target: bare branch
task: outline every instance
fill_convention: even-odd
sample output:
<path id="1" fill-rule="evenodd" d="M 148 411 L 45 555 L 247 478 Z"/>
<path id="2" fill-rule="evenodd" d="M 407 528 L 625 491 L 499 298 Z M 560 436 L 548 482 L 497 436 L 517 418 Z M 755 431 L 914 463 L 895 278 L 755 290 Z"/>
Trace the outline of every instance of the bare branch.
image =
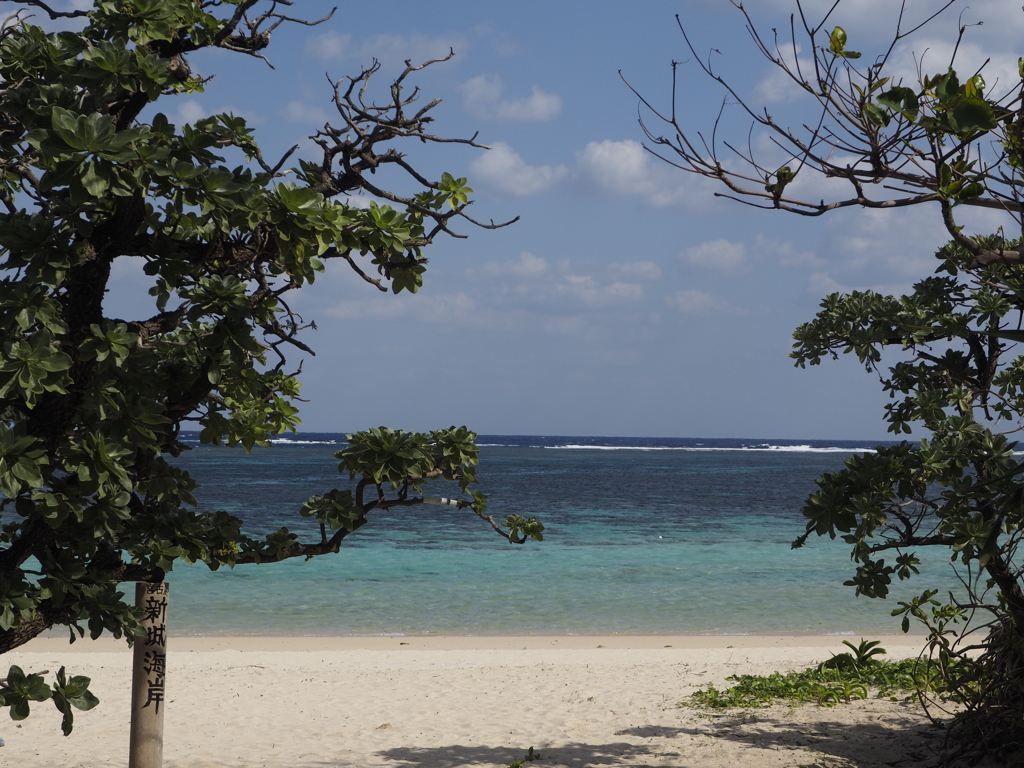
<path id="1" fill-rule="evenodd" d="M 47 13 L 50 18 L 54 20 L 65 18 L 80 18 L 88 16 L 89 11 L 85 10 L 63 11 L 58 11 L 40 0 L 18 0 L 19 5 L 26 5 L 40 9 Z"/>
<path id="2" fill-rule="evenodd" d="M 698 55 L 694 42 L 678 15 L 676 20 L 686 45 L 703 74 L 719 84 L 726 94 L 709 138 L 684 126 L 676 105 L 685 81 L 677 76 L 678 63 L 674 62 L 670 113 L 664 114 L 623 78 L 638 99 L 641 125 L 649 152 L 678 169 L 719 181 L 730 191 L 719 195 L 756 207 L 783 210 L 805 216 L 818 216 L 844 207 L 899 208 L 944 200 L 944 222 L 952 237 L 978 256 L 977 264 L 1017 263 L 1021 257 L 1014 252 L 984 252 L 976 242 L 970 246 L 954 216 L 955 205 L 999 210 L 1017 219 L 1024 232 L 1024 180 L 1017 171 L 1020 164 L 1007 162 L 1012 131 L 1020 131 L 1022 88 L 993 105 L 995 129 L 973 129 L 957 133 L 951 128 L 935 128 L 951 109 L 920 76 L 914 111 L 899 111 L 877 97 L 893 86 L 882 71 L 896 45 L 926 25 L 954 3 L 949 0 L 919 23 L 906 25 L 906 2 L 901 2 L 895 31 L 883 52 L 869 68 L 857 69 L 856 61 L 818 45 L 815 39 L 840 3 L 833 2 L 819 23 L 811 25 L 799 0 L 796 4 L 806 41 L 797 41 L 795 15 L 790 16 L 790 38 L 784 46 L 795 53 L 791 64 L 775 32 L 773 45 L 767 42 L 742 4 L 733 0 L 758 51 L 804 93 L 817 114 L 798 131 L 781 125 L 772 114 L 747 102 L 738 89 L 715 71 L 711 58 Z M 818 200 L 796 197 L 787 188 L 799 174 L 813 173 L 848 184 L 846 193 L 837 185 L 834 197 Z M 737 107 L 751 120 L 744 152 L 721 133 L 725 106 Z M 765 162 L 754 154 L 753 129 L 761 129 L 786 160 Z M 814 73 L 806 72 L 795 51 L 802 46 L 814 63 Z M 659 123 L 670 132 L 666 135 L 655 130 Z M 960 194 L 960 187 L 972 189 L 969 194 Z"/>

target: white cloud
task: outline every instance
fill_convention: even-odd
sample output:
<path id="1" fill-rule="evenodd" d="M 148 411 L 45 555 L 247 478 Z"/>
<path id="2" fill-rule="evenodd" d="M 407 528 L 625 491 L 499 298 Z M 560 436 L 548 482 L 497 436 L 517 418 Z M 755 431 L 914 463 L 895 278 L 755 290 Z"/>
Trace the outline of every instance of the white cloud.
<path id="1" fill-rule="evenodd" d="M 464 321 L 476 315 L 478 311 L 477 303 L 463 292 L 453 294 L 421 294 L 396 297 L 383 294 L 374 294 L 351 300 L 341 300 L 325 311 L 331 316 L 343 319 L 356 320 L 378 319 L 382 320 L 409 319 L 427 323 L 446 322 L 453 320 Z"/>
<path id="2" fill-rule="evenodd" d="M 827 30 L 837 23 L 849 33 L 849 49 L 863 52 L 870 61 L 878 51 L 874 47 L 889 44 L 895 31 L 900 4 L 891 0 L 844 0 L 828 21 Z M 982 20 L 985 26 L 968 29 L 968 41 L 973 36 L 996 40 L 1011 39 L 1024 31 L 1024 14 L 1020 13 L 1018 3 L 1009 10 L 1007 0 L 972 0 L 966 13 L 958 20 L 958 15 L 964 7 L 958 3 L 936 19 L 925 29 L 934 33 L 948 33 L 949 39 L 955 39 L 959 21 L 970 25 Z M 770 43 L 771 27 L 783 25 L 795 8 L 792 0 L 759 0 L 761 16 L 758 25 L 762 34 L 767 33 Z M 916 27 L 945 3 L 939 2 L 908 2 L 903 22 L 904 31 Z M 802 7 L 811 26 L 818 24 L 834 4 L 834 0 L 804 0 Z M 783 38 L 788 43 L 788 24 L 785 24 L 787 37 Z M 739 26 L 743 20 L 734 18 Z"/>
<path id="3" fill-rule="evenodd" d="M 777 66 L 768 63 L 769 69 L 759 82 L 754 86 L 751 99 L 753 104 L 778 104 L 794 102 L 807 93 L 783 70 Z M 808 62 L 801 61 L 801 65 L 805 78 L 813 77 L 813 65 Z"/>
<path id="4" fill-rule="evenodd" d="M 826 272 L 815 272 L 809 277 L 807 287 L 807 292 L 822 296 L 838 292 L 841 293 L 849 293 L 851 289 L 835 280 Z"/>
<path id="5" fill-rule="evenodd" d="M 502 262 L 488 262 L 482 269 L 485 273 L 496 275 L 511 275 L 524 278 L 541 276 L 548 272 L 549 266 L 548 261 L 529 252 L 523 252 L 517 260 Z"/>
<path id="6" fill-rule="evenodd" d="M 176 105 L 177 107 L 172 114 L 168 115 L 168 119 L 175 124 L 191 124 L 212 114 L 205 109 L 196 99 L 189 99 L 180 102 Z"/>
<path id="7" fill-rule="evenodd" d="M 555 286 L 555 291 L 575 298 L 589 305 L 598 306 L 633 301 L 643 298 L 644 288 L 639 284 L 616 281 L 607 285 L 601 285 L 590 276 L 569 274 L 564 276 L 564 282 Z"/>
<path id="8" fill-rule="evenodd" d="M 404 62 L 407 58 L 414 64 L 420 64 L 428 60 L 446 57 L 454 48 L 465 49 L 469 45 L 459 36 L 442 36 L 430 37 L 417 32 L 410 35 L 383 33 L 368 38 L 361 47 L 361 56 L 369 55 L 383 62 L 398 60 Z"/>
<path id="9" fill-rule="evenodd" d="M 623 265 L 610 265 L 611 270 L 618 273 L 620 277 L 604 281 L 587 274 L 573 272 L 568 260 L 555 264 L 530 252 L 523 252 L 517 259 L 486 263 L 478 270 L 469 270 L 468 275 L 497 281 L 484 286 L 484 291 L 493 290 L 491 305 L 506 304 L 521 306 L 526 302 L 534 306 L 553 308 L 560 314 L 571 306 L 604 307 L 627 304 L 642 299 L 645 294 L 645 287 L 635 279 L 650 280 L 661 274 L 659 268 L 650 261 Z"/>
<path id="10" fill-rule="evenodd" d="M 658 265 L 650 261 L 633 262 L 614 264 L 609 264 L 607 268 L 624 276 L 647 281 L 654 281 L 662 278 L 662 270 Z"/>
<path id="11" fill-rule="evenodd" d="M 537 85 L 532 85 L 530 97 L 502 101 L 497 106 L 497 118 L 516 121 L 547 121 L 561 113 L 562 101 L 560 96 L 542 91 Z"/>
<path id="12" fill-rule="evenodd" d="M 808 281 L 807 292 L 822 297 L 834 293 L 848 294 L 854 291 L 870 291 L 887 296 L 899 296 L 909 294 L 913 289 L 912 284 L 907 282 L 878 284 L 858 286 L 851 286 L 841 283 L 833 278 L 826 272 L 816 272 L 811 275 Z"/>
<path id="13" fill-rule="evenodd" d="M 365 194 L 351 194 L 342 196 L 336 199 L 343 203 L 359 209 L 366 210 L 370 208 L 372 201 L 382 205 L 390 202 L 373 196 Z"/>
<path id="14" fill-rule="evenodd" d="M 469 47 L 467 41 L 455 35 L 428 36 L 418 32 L 406 35 L 387 33 L 374 35 L 361 41 L 355 41 L 351 35 L 330 31 L 314 35 L 307 40 L 306 49 L 307 54 L 323 61 L 357 60 L 361 66 L 369 66 L 372 60 L 380 61 L 383 69 L 390 70 L 400 69 L 408 59 L 415 66 L 426 61 L 445 57 L 453 50 L 465 51 Z"/>
<path id="15" fill-rule="evenodd" d="M 504 88 L 500 76 L 496 74 L 490 75 L 484 74 L 473 78 L 458 86 L 463 96 L 463 105 L 469 113 L 482 117 L 491 117 L 494 105 L 499 101 Z"/>
<path id="16" fill-rule="evenodd" d="M 590 142 L 577 156 L 577 178 L 589 190 L 596 189 L 605 193 L 638 197 L 652 207 L 661 208 L 699 201 L 703 204 L 708 196 L 698 178 L 666 164 L 646 151 L 640 142 L 629 140 L 619 141 L 605 140 L 600 142 Z"/>
<path id="17" fill-rule="evenodd" d="M 563 180 L 569 171 L 562 165 L 529 166 L 509 145 L 502 142 L 495 142 L 491 149 L 478 156 L 471 164 L 470 169 L 471 177 L 509 194 L 520 196 L 529 196 L 548 190 Z"/>
<path id="18" fill-rule="evenodd" d="M 736 308 L 711 294 L 697 290 L 681 290 L 672 295 L 666 297 L 666 303 L 683 313 L 697 315 L 722 314 L 744 314 Z"/>
<path id="19" fill-rule="evenodd" d="M 306 52 L 316 58 L 323 60 L 340 60 L 352 54 L 352 36 L 348 34 L 343 34 L 333 31 L 328 31 L 311 37 L 307 40 Z"/>
<path id="20" fill-rule="evenodd" d="M 218 114 L 228 114 L 244 118 L 249 125 L 262 125 L 265 121 L 259 114 L 246 110 L 241 110 L 229 105 L 225 105 L 211 109 L 199 100 L 192 98 L 180 101 L 176 104 L 176 108 L 165 113 L 171 123 L 178 125 L 187 123 L 192 124 L 199 120 Z"/>
<path id="21" fill-rule="evenodd" d="M 459 88 L 462 93 L 464 108 L 470 113 L 480 118 L 514 121 L 547 121 L 561 113 L 562 101 L 560 96 L 545 92 L 537 85 L 533 85 L 529 97 L 503 100 L 504 85 L 498 74 L 483 74 L 463 83 Z"/>
<path id="22" fill-rule="evenodd" d="M 917 69 L 920 64 L 923 75 L 933 75 L 945 73 L 951 61 L 956 46 L 956 58 L 953 65 L 962 83 L 980 70 L 986 84 L 986 95 L 1000 97 L 1020 84 L 1020 80 L 1017 68 L 1017 56 L 1009 51 L 995 51 L 971 41 L 969 36 L 957 48 L 955 38 L 943 39 L 932 37 L 913 38 L 898 46 L 891 60 L 888 71 L 902 78 L 905 84 L 914 87 L 917 83 Z"/>
<path id="23" fill-rule="evenodd" d="M 475 38 L 479 39 L 488 51 L 504 58 L 510 57 L 520 53 L 520 46 L 505 34 L 504 28 L 492 22 L 484 22 L 473 25 L 472 32 Z"/>
<path id="24" fill-rule="evenodd" d="M 1005 0 L 970 0 L 969 5 L 957 2 L 904 43 L 920 53 L 925 47 L 919 43 L 928 37 L 955 42 L 960 24 L 970 25 L 963 40 L 964 45 L 975 46 L 991 55 L 994 63 L 1008 62 L 1011 69 L 1016 66 L 1020 38 L 1024 33 L 1024 14 L 1020 10 L 1020 3 L 1009 3 Z M 871 63 L 889 47 L 895 33 L 902 3 L 893 0 L 843 0 L 831 15 L 817 39 L 818 45 L 827 45 L 827 31 L 837 24 L 847 31 L 849 48 L 863 53 L 864 57 L 854 64 Z M 779 47 L 791 53 L 788 20 L 795 7 L 793 0 L 760 0 L 746 4 L 765 43 L 774 46 L 773 28 L 778 28 Z M 746 42 L 746 52 L 754 54 L 753 43 L 745 38 L 743 16 L 729 9 L 715 18 L 714 26 L 687 28 L 691 34 L 707 33 L 707 45 L 713 47 L 726 43 L 732 35 L 742 35 Z M 906 4 L 902 27 L 904 31 L 915 28 L 946 3 L 941 0 L 921 0 Z M 812 27 L 818 25 L 835 4 L 835 0 L 802 0 L 802 9 Z M 727 5 L 719 0 L 690 0 L 712 6 Z M 810 44 L 798 25 L 798 43 Z M 1016 78 L 1001 81 L 1004 88 L 1012 87 Z M 944 71 L 946 64 L 942 65 L 931 72 Z M 938 65 L 940 60 L 937 56 L 932 63 Z"/>
<path id="25" fill-rule="evenodd" d="M 776 104 L 792 102 L 808 94 L 785 70 L 778 66 L 765 61 L 766 73 L 753 88 L 752 101 L 757 104 Z M 802 46 L 788 42 L 780 45 L 777 54 L 786 62 L 795 78 L 802 74 L 804 80 L 813 81 L 815 71 L 813 61 L 800 55 Z"/>
<path id="26" fill-rule="evenodd" d="M 330 117 L 327 111 L 316 105 L 312 105 L 302 100 L 293 100 L 288 103 L 283 112 L 283 115 L 287 122 L 306 124 L 313 123 L 322 125 L 329 121 Z"/>
<path id="27" fill-rule="evenodd" d="M 897 276 L 904 279 L 930 274 L 937 264 L 933 254 L 949 237 L 942 226 L 938 211 L 930 205 L 920 205 L 893 211 L 882 209 L 858 210 L 850 209 L 830 218 L 827 224 L 827 244 L 819 248 L 819 253 L 827 259 L 834 269 L 841 269 L 846 278 L 861 285 L 870 284 L 882 274 Z"/>
<path id="28" fill-rule="evenodd" d="M 695 266 L 731 273 L 737 272 L 747 267 L 747 259 L 746 248 L 743 243 L 737 243 L 722 239 L 716 239 L 689 248 L 679 256 Z"/>
<path id="29" fill-rule="evenodd" d="M 586 329 L 586 317 L 579 315 L 563 316 L 545 318 L 543 326 L 545 333 L 552 335 L 575 335 Z"/>
<path id="30" fill-rule="evenodd" d="M 763 233 L 759 233 L 756 238 L 754 249 L 758 256 L 771 256 L 777 259 L 780 265 L 793 268 L 810 267 L 822 267 L 826 262 L 813 251 L 807 250 L 797 250 L 789 240 L 785 242 L 767 238 Z"/>

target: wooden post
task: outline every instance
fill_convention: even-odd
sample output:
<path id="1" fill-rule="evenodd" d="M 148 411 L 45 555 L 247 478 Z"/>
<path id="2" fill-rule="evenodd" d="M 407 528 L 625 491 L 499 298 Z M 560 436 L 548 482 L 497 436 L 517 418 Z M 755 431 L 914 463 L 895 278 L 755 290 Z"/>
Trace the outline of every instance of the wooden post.
<path id="1" fill-rule="evenodd" d="M 165 695 L 168 583 L 136 583 L 136 606 L 143 614 L 141 623 L 146 634 L 135 639 L 132 685 L 129 768 L 162 768 L 163 726 Z"/>

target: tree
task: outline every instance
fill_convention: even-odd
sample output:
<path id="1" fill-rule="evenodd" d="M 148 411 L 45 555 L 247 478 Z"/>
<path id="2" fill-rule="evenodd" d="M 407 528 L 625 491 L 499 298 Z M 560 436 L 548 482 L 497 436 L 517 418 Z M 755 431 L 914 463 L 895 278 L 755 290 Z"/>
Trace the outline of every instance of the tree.
<path id="1" fill-rule="evenodd" d="M 663 114 L 641 97 L 652 118 L 670 131 L 660 136 L 642 119 L 650 150 L 675 166 L 722 183 L 728 190 L 718 194 L 757 207 L 817 217 L 842 208 L 895 208 L 936 204 L 951 242 L 938 252 L 938 270 L 900 298 L 867 291 L 826 297 L 815 320 L 796 329 L 792 356 L 800 367 L 849 352 L 878 376 L 893 400 L 884 411 L 890 433 L 911 434 L 913 424 L 929 435 L 916 445 L 907 441 L 847 460 L 842 471 L 824 475 L 803 509 L 808 529 L 793 545 L 802 546 L 810 535 L 841 536 L 851 547 L 856 570 L 848 584 L 867 597 L 885 598 L 893 578 L 908 579 L 920 574 L 918 551 L 935 547 L 950 554 L 964 589 L 941 602 L 932 588 L 894 610 L 906 632 L 912 618 L 924 623 L 940 697 L 963 704 L 951 731 L 963 749 L 1018 756 L 1024 749 L 1024 574 L 1018 549 L 1024 533 L 1024 469 L 1012 436 L 1024 427 L 1024 359 L 1014 342 L 1024 342 L 1024 241 L 1013 234 L 967 235 L 959 217 L 966 206 L 1003 212 L 1014 229 L 1024 233 L 1024 61 L 1018 63 L 1019 80 L 993 95 L 980 71 L 960 76 L 955 55 L 943 72 L 918 71 L 915 84 L 893 76 L 891 58 L 896 46 L 952 5 L 952 0 L 920 21 L 908 24 L 906 3 L 900 4 L 898 24 L 887 46 L 874 57 L 849 49 L 846 31 L 830 20 L 842 11 L 840 0 L 813 26 L 799 0 L 785 42 L 761 34 L 742 5 L 737 4 L 757 49 L 802 91 L 814 113 L 801 129 L 781 125 L 768 111 L 750 106 L 694 47 L 682 23 L 680 27 L 697 64 L 789 159 L 771 165 L 719 138 L 727 129 L 721 111 L 710 135 L 688 131 L 676 110 L 685 79 L 675 81 L 671 111 Z M 795 180 L 810 173 L 834 180 L 832 198 L 812 200 L 793 193 Z M 808 61 L 794 56 L 802 44 Z"/>
<path id="2" fill-rule="evenodd" d="M 105 631 L 133 640 L 139 617 L 116 587 L 126 581 L 160 581 L 177 561 L 203 562 L 212 568 L 337 553 L 344 538 L 364 525 L 374 509 L 440 502 L 472 510 L 512 543 L 542 538 L 542 524 L 513 515 L 500 524 L 486 513 L 486 497 L 473 489 L 478 454 L 474 433 L 463 427 L 418 434 L 382 428 L 354 434 L 337 458 L 356 486 L 314 495 L 297 513 L 316 522 L 320 537 L 305 542 L 286 528 L 254 539 L 234 515 L 196 510 L 196 481 L 170 460 L 186 448 L 178 439 L 181 427 L 198 426 L 203 443 L 254 448 L 297 426 L 298 371 L 289 366 L 288 351 L 314 354 L 300 334 L 309 326 L 287 303 L 288 294 L 315 279 L 329 261 L 341 261 L 377 290 L 416 293 L 427 265 L 423 250 L 460 221 L 488 229 L 506 226 L 470 218 L 467 180 L 446 174 L 434 182 L 418 172 L 394 142 L 481 144 L 428 133 L 437 99 L 421 106 L 407 84 L 417 71 L 446 59 L 406 65 L 378 105 L 369 94 L 377 63 L 332 85 L 338 127 L 327 124 L 312 137 L 320 156 L 286 169 L 296 147 L 274 162 L 266 160 L 244 119 L 226 113 L 176 127 L 153 103 L 202 90 L 206 79 L 189 67 L 189 54 L 213 47 L 261 59 L 275 29 L 284 23 L 319 24 L 288 16 L 288 0 L 97 0 L 89 11 L 57 12 L 40 0 L 21 2 L 55 19 L 79 20 L 79 31 L 46 32 L 20 10 L 0 26 L 0 329 L 0 517 L 0 654 L 58 624 L 95 638 Z M 30 701 L 52 697 L 70 725 L 71 707 L 89 708 L 88 681 L 60 674 L 54 686 L 12 667 L 0 696 L 15 718 L 27 715 Z M 103 300 L 115 259 L 139 259 L 152 280 L 152 316 L 132 319 L 105 316 Z M 429 481 L 457 482 L 461 497 L 453 500 L 421 495 Z M 377 186 L 372 174 L 390 167 L 411 192 Z M 377 200 L 365 211 L 345 202 L 357 191 Z"/>
<path id="3" fill-rule="evenodd" d="M 1020 445 L 1011 438 L 1024 425 L 1024 356 L 1011 340 L 1024 341 L 1020 325 L 1024 276 L 1018 265 L 975 266 L 973 253 L 951 242 L 938 252 L 938 274 L 920 281 L 909 295 L 894 297 L 869 291 L 828 295 L 815 319 L 796 330 L 793 356 L 799 366 L 818 364 L 822 358 L 850 352 L 879 376 L 883 387 L 894 399 L 885 409 L 889 430 L 898 434 L 915 425 L 930 435 L 915 445 L 905 441 L 846 459 L 844 470 L 823 475 L 801 511 L 808 520 L 806 532 L 793 543 L 797 549 L 812 535 L 840 536 L 851 546 L 856 572 L 846 584 L 867 597 L 886 598 L 893 578 L 909 579 L 921 573 L 920 550 L 938 547 L 949 551 L 964 589 L 940 602 L 937 589 L 928 589 L 893 610 L 907 632 L 913 618 L 924 624 L 940 680 L 938 692 L 967 707 L 955 722 L 963 744 L 1006 755 L 1019 754 L 1024 745 L 1024 575 L 1018 561 L 1024 530 L 1024 465 L 1015 454 Z M 994 236 L 983 240 L 983 247 L 1018 249 L 1022 243 Z M 895 360 L 882 371 L 882 355 Z"/>

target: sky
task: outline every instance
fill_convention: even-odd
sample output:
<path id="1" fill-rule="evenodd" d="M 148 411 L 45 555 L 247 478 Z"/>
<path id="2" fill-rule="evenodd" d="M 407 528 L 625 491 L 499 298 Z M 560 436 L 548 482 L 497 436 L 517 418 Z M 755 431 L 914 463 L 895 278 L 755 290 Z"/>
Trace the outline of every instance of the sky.
<path id="1" fill-rule="evenodd" d="M 468 240 L 439 239 L 430 248 L 425 284 L 419 294 L 380 294 L 338 263 L 291 302 L 317 329 L 305 338 L 318 354 L 303 361 L 301 418 L 307 431 L 349 431 L 381 425 L 417 430 L 464 424 L 482 434 L 591 435 L 873 440 L 886 438 L 880 383 L 849 357 L 800 371 L 788 357 L 793 329 L 812 318 L 825 293 L 855 289 L 903 291 L 934 270 L 934 250 L 945 241 L 936 206 L 885 212 L 846 211 L 815 219 L 757 210 L 714 196 L 715 184 L 672 167 L 645 151 L 638 100 L 618 73 L 658 108 L 671 103 L 671 61 L 680 61 L 677 107 L 688 130 L 709 131 L 725 94 L 696 67 L 674 15 L 744 97 L 799 126 L 802 103 L 755 50 L 740 14 L 727 0 L 544 2 L 344 2 L 330 21 L 315 27 L 284 25 L 276 31 L 266 55 L 274 65 L 220 51 L 195 55 L 192 69 L 213 78 L 204 94 L 163 100 L 159 107 L 177 124 L 226 110 L 248 118 L 269 158 L 298 143 L 300 156 L 316 157 L 308 137 L 332 117 L 331 82 L 380 60 L 379 95 L 407 58 L 417 62 L 455 50 L 455 58 L 417 74 L 424 102 L 438 98 L 436 134 L 477 138 L 491 150 L 409 143 L 408 160 L 428 176 L 467 176 L 474 191 L 474 218 L 521 221 L 497 232 L 461 227 Z M 1000 73 L 1012 84 L 1024 16 L 1015 3 L 979 0 L 954 7 L 895 51 L 905 69 L 926 50 L 927 69 L 943 70 L 959 23 L 985 22 L 970 28 L 960 51 L 967 67 L 990 55 L 989 82 Z M 887 44 L 894 25 L 893 0 L 844 0 L 831 20 L 847 29 L 850 47 L 872 56 Z M 109 303 L 143 314 L 146 283 L 139 264 L 118 260 Z M 795 5 L 787 0 L 749 1 L 761 29 L 785 28 Z M 722 118 L 726 133 L 747 142 L 750 120 L 728 105 Z M 302 0 L 291 11 L 310 19 L 329 12 L 332 3 Z M 910 0 L 910 16 L 922 17 L 942 3 Z M 987 232 L 999 223 L 982 216 L 968 221 L 968 227 Z M 809 17 L 819 16 L 832 2 L 805 0 Z M 751 145 L 772 151 L 764 136 L 754 130 Z"/>

